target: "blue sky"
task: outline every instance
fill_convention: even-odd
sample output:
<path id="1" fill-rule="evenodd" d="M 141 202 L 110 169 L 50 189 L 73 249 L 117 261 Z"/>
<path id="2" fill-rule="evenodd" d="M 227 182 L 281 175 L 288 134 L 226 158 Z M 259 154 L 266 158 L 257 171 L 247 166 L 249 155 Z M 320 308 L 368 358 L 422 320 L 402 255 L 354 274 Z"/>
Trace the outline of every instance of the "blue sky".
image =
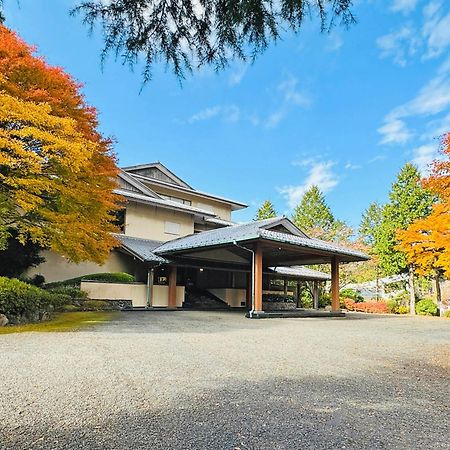
<path id="1" fill-rule="evenodd" d="M 267 198 L 272 200 L 280 214 L 289 214 L 310 184 L 319 184 L 337 217 L 357 227 L 362 211 L 373 201 L 384 202 L 395 175 L 405 162 L 414 161 L 424 171 L 438 149 L 437 136 L 450 129 L 450 2 L 446 0 L 358 0 L 353 8 L 359 22 L 348 30 L 337 28 L 330 34 L 321 34 L 316 20 L 306 24 L 300 36 L 287 35 L 251 65 L 236 63 L 220 74 L 206 68 L 187 78 L 182 87 L 173 75 L 157 67 L 153 79 L 142 91 L 139 69 L 132 72 L 111 57 L 107 61 L 102 72 L 100 65 L 101 37 L 99 32 L 89 36 L 79 17 L 70 17 L 68 13 L 75 0 L 46 0 L 45 7 L 34 0 L 5 0 L 6 24 L 20 34 L 26 41 L 35 45 L 51 64 L 62 66 L 84 85 L 84 91 L 89 102 L 99 109 L 102 132 L 117 139 L 116 150 L 122 166 L 159 160 L 196 188 L 247 202 L 251 207 L 235 215 L 236 220 L 252 219 L 258 205 Z"/>

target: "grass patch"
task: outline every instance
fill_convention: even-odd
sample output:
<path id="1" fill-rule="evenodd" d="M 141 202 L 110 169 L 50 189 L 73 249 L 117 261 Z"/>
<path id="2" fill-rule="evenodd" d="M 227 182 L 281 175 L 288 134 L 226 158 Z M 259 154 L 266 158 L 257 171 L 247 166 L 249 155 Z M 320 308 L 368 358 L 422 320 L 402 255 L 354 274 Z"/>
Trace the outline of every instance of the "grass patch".
<path id="1" fill-rule="evenodd" d="M 55 315 L 55 318 L 49 321 L 19 325 L 10 325 L 0 328 L 0 334 L 4 334 L 28 332 L 68 332 L 77 331 L 83 328 L 107 322 L 115 318 L 118 314 L 118 312 L 105 311 L 94 311 L 90 312 L 74 312 L 60 313 Z"/>

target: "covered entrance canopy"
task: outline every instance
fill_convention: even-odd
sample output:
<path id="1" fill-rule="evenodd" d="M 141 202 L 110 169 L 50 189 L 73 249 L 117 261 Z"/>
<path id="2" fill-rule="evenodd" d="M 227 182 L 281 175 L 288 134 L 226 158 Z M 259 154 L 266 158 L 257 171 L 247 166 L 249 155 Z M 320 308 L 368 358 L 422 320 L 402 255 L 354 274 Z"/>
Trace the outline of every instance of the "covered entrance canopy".
<path id="1" fill-rule="evenodd" d="M 205 267 L 247 271 L 252 274 L 252 307 L 250 317 L 257 317 L 263 315 L 262 302 L 262 282 L 263 272 L 275 268 L 317 264 L 331 264 L 332 298 L 332 310 L 338 311 L 339 307 L 339 263 L 369 260 L 368 256 L 360 252 L 331 243 L 308 237 L 288 219 L 284 217 L 236 225 L 191 235 L 167 242 L 151 250 L 152 254 L 159 258 L 164 258 L 173 266 Z"/>

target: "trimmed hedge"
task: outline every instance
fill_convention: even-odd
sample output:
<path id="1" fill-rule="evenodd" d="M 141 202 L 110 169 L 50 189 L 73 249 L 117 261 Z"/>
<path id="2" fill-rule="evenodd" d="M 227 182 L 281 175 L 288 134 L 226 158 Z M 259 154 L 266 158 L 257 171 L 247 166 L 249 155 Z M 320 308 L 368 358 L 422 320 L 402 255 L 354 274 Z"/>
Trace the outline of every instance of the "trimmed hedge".
<path id="1" fill-rule="evenodd" d="M 119 272 L 115 273 L 100 273 L 85 275 L 78 277 L 57 282 L 47 283 L 45 286 L 46 289 L 53 289 L 55 288 L 72 286 L 79 287 L 82 280 L 87 280 L 107 282 L 116 283 L 130 283 L 135 282 L 135 277 L 127 273 Z"/>
<path id="2" fill-rule="evenodd" d="M 20 323 L 38 321 L 44 320 L 50 317 L 53 311 L 60 308 L 65 304 L 70 302 L 70 297 L 64 294 L 53 293 L 28 284 L 17 279 L 12 279 L 4 277 L 0 277 L 0 313 L 5 314 L 11 323 Z"/>

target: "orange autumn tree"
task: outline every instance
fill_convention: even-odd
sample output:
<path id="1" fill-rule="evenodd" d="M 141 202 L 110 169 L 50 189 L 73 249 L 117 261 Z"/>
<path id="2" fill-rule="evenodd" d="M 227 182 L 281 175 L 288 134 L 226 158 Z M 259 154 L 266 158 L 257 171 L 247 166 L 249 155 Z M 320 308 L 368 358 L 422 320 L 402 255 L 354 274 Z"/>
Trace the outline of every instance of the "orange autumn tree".
<path id="1" fill-rule="evenodd" d="M 450 278 L 450 133 L 443 138 L 442 152 L 445 159 L 434 162 L 431 175 L 423 181 L 424 187 L 436 195 L 437 200 L 433 205 L 431 214 L 427 217 L 417 221 L 410 225 L 407 230 L 398 232 L 399 243 L 399 249 L 405 253 L 409 262 L 413 264 L 417 272 L 422 275 L 436 275 L 436 290 L 439 298 L 440 294 L 439 283 L 439 276 L 443 274 Z"/>
<path id="2" fill-rule="evenodd" d="M 98 131 L 98 121 L 95 109 L 87 105 L 78 84 L 60 68 L 48 65 L 42 58 L 35 56 L 35 51 L 10 30 L 0 24 L 0 243 L 4 243 L 13 229 L 21 242 L 29 239 L 45 248 L 50 249 L 76 262 L 90 260 L 101 264 L 106 258 L 111 248 L 117 243 L 111 233 L 117 231 L 114 221 L 116 212 L 120 207 L 120 198 L 113 193 L 116 183 L 117 168 L 111 146 L 111 141 L 103 138 Z"/>

